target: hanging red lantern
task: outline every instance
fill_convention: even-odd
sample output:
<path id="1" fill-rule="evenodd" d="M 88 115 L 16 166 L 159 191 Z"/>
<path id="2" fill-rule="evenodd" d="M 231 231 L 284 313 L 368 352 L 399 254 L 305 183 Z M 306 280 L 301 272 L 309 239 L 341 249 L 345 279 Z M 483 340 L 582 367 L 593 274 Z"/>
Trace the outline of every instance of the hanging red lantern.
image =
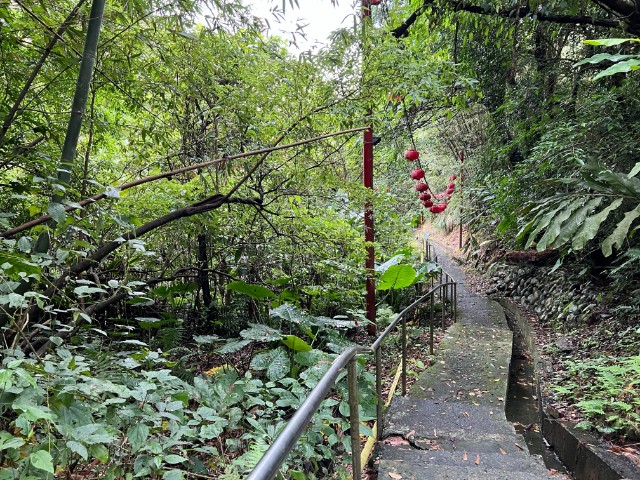
<path id="1" fill-rule="evenodd" d="M 413 149 L 409 149 L 404 152 L 404 158 L 405 158 L 410 161 L 414 161 L 418 159 L 419 157 L 419 153 L 417 150 Z"/>
<path id="2" fill-rule="evenodd" d="M 415 169 L 410 173 L 410 177 L 415 180 L 420 180 L 424 178 L 425 176 L 425 172 L 421 169 Z"/>

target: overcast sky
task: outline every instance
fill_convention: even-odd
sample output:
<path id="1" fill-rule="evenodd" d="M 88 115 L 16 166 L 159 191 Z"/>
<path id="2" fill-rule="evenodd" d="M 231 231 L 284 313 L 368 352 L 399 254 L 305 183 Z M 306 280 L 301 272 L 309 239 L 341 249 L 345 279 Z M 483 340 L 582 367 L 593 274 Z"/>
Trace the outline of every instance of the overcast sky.
<path id="1" fill-rule="evenodd" d="M 298 0 L 299 7 L 289 5 L 290 1 L 286 0 L 284 20 L 274 14 L 271 10 L 277 8 L 281 13 L 283 0 L 244 0 L 247 4 L 251 5 L 255 15 L 268 20 L 271 28 L 270 33 L 289 40 L 293 37 L 290 33 L 296 31 L 296 24 L 307 25 L 304 30 L 307 36 L 307 41 L 297 35 L 298 49 L 291 45 L 290 50 L 294 53 L 310 49 L 314 45 L 327 43 L 327 38 L 332 31 L 342 27 L 352 27 L 354 20 L 354 15 L 359 12 L 360 0 L 337 0 L 338 6 L 332 6 L 331 0 Z M 358 3 L 358 8 L 353 4 Z"/>

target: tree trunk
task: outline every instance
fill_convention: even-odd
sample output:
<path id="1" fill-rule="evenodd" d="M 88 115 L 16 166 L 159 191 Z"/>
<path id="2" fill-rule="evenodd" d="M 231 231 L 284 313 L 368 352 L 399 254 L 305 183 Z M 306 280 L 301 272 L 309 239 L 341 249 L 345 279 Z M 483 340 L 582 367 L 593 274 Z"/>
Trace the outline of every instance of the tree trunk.
<path id="1" fill-rule="evenodd" d="M 203 233 L 198 235 L 197 239 L 198 241 L 198 264 L 199 268 L 198 273 L 198 282 L 202 291 L 204 305 L 207 309 L 212 302 L 211 289 L 210 291 L 208 268 L 207 241 L 207 235 Z"/>
<path id="2" fill-rule="evenodd" d="M 83 55 L 77 80 L 71 114 L 63 147 L 60 164 L 58 170 L 58 179 L 64 186 L 70 182 L 81 128 L 94 69 L 101 26 L 106 0 L 93 0 Z M 52 200 L 55 203 L 60 203 L 63 197 L 60 193 L 55 193 Z"/>

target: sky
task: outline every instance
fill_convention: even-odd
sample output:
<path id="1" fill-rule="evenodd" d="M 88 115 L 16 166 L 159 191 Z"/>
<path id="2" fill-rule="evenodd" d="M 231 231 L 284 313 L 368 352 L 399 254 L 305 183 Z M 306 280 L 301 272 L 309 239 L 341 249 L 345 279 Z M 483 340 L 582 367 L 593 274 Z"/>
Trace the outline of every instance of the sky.
<path id="1" fill-rule="evenodd" d="M 354 15 L 359 12 L 360 0 L 337 0 L 338 6 L 333 6 L 331 0 L 297 0 L 299 7 L 294 4 L 292 8 L 290 0 L 285 0 L 286 4 L 283 19 L 282 14 L 283 0 L 244 0 L 247 4 L 251 5 L 253 11 L 256 16 L 267 19 L 270 26 L 270 34 L 291 40 L 293 38 L 291 32 L 296 32 L 296 25 L 306 25 L 304 31 L 307 36 L 306 40 L 296 34 L 295 38 L 298 46 L 291 45 L 290 50 L 294 53 L 298 53 L 326 43 L 329 35 L 332 31 L 341 28 L 353 26 Z M 271 11 L 275 8 L 281 13 L 277 16 Z M 358 8 L 353 4 L 358 3 Z"/>

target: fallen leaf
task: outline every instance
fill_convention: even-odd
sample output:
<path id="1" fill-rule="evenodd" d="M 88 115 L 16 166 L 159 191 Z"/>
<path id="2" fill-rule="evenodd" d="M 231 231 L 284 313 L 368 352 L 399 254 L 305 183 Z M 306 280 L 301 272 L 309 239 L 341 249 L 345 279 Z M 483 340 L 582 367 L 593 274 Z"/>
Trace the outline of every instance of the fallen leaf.
<path id="1" fill-rule="evenodd" d="M 477 455 L 474 463 L 477 465 L 481 464 L 480 463 L 480 456 L 478 453 Z"/>
<path id="2" fill-rule="evenodd" d="M 409 438 L 415 435 L 416 431 L 414 430 L 412 430 L 409 432 L 405 435 L 404 434 L 404 438 Z"/>
<path id="3" fill-rule="evenodd" d="M 386 438 L 382 440 L 382 443 L 389 445 L 408 445 L 409 443 L 407 440 L 398 435 L 394 435 Z"/>
<path id="4" fill-rule="evenodd" d="M 396 473 L 390 472 L 389 475 L 392 478 L 396 480 L 399 480 L 403 478 L 401 475 Z"/>
<path id="5" fill-rule="evenodd" d="M 467 454 L 465 450 L 463 453 L 462 459 L 463 461 L 467 461 L 468 457 L 467 459 Z"/>
<path id="6" fill-rule="evenodd" d="M 500 448 L 499 450 L 502 455 L 506 455 L 507 453 L 504 449 Z"/>
<path id="7" fill-rule="evenodd" d="M 516 443 L 515 442 L 515 446 L 521 450 L 524 450 L 524 448 L 518 444 Z"/>

